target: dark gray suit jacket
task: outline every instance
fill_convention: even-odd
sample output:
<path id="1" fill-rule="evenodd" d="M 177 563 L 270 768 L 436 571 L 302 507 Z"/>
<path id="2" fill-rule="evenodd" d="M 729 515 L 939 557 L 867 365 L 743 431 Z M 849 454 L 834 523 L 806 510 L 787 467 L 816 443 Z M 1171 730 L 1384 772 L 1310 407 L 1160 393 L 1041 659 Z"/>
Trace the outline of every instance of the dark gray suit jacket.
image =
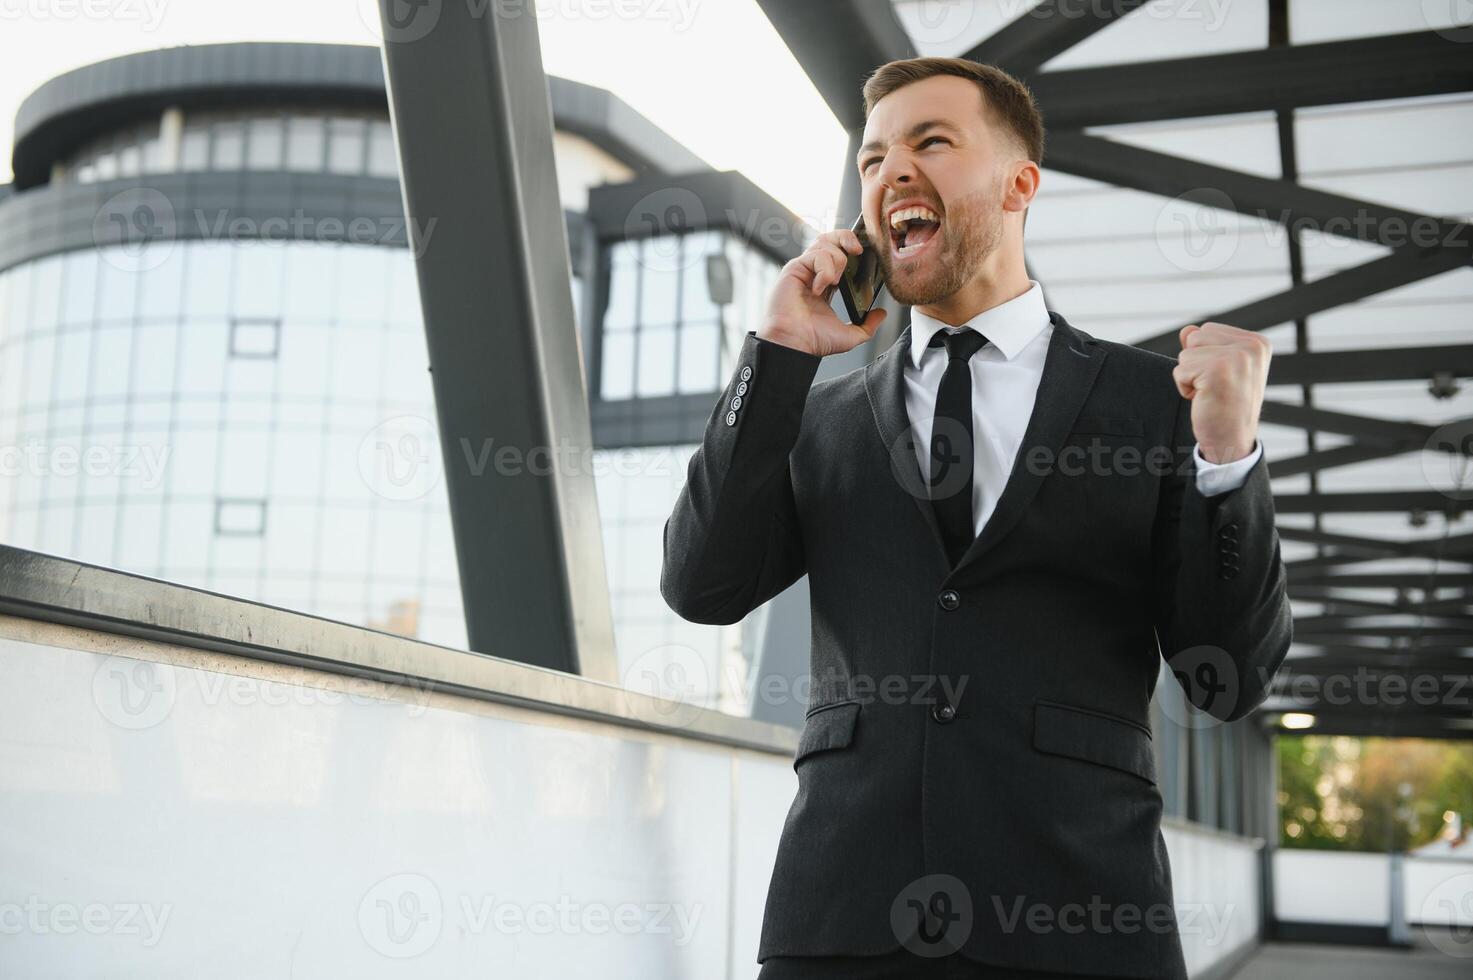
<path id="1" fill-rule="evenodd" d="M 758 956 L 878 954 L 938 936 L 980 962 L 1100 975 L 1185 979 L 1154 765 L 1149 706 L 1163 654 L 1192 701 L 1220 720 L 1238 719 L 1259 705 L 1291 642 L 1292 628 L 1267 467 L 1260 459 L 1240 489 L 1206 498 L 1194 488 L 1190 407 L 1170 377 L 1175 359 L 1091 337 L 1051 311 L 1054 327 L 1033 413 L 997 509 L 957 566 L 950 568 L 910 438 L 902 385 L 910 329 L 872 364 L 812 385 L 820 358 L 748 334 L 664 532 L 663 596 L 678 615 L 698 623 L 732 624 L 807 573 L 811 596 L 810 701 L 794 764 L 799 780 L 772 871 Z M 928 918 L 924 902 L 945 893 Z"/>

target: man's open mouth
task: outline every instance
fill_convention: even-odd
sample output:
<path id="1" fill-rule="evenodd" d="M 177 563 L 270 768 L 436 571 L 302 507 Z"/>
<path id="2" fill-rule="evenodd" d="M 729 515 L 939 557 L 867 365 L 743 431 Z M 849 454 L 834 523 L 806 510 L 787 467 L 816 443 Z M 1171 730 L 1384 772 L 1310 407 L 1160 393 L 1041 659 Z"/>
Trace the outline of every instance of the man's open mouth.
<path id="1" fill-rule="evenodd" d="M 938 234 L 941 219 L 931 208 L 921 205 L 897 208 L 889 215 L 889 227 L 893 251 L 898 258 L 908 258 L 920 252 Z"/>

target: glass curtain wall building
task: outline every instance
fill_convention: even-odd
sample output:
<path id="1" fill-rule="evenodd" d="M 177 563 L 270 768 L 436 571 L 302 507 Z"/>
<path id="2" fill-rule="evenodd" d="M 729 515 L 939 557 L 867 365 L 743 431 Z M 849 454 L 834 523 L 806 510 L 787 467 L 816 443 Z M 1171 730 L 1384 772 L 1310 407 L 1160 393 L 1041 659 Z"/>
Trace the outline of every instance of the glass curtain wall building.
<path id="1" fill-rule="evenodd" d="M 0 542 L 464 648 L 466 633 L 412 250 L 434 227 L 405 222 L 378 49 L 319 45 L 243 44 L 147 52 L 79 69 L 36 90 L 17 114 L 14 185 L 0 198 L 0 326 Z M 633 237 L 624 215 L 597 229 L 587 216 L 591 191 L 604 185 L 660 186 L 678 172 L 706 174 L 708 197 L 742 177 L 718 173 L 606 92 L 551 77 L 559 190 L 568 224 L 571 282 L 594 405 L 638 413 L 663 404 L 663 434 L 616 417 L 594 452 L 622 677 L 637 686 L 650 670 L 683 669 L 691 699 L 741 713 L 752 660 L 741 627 L 698 627 L 675 618 L 659 597 L 661 528 L 684 478 L 685 464 L 740 338 L 785 255 L 724 227 Z"/>

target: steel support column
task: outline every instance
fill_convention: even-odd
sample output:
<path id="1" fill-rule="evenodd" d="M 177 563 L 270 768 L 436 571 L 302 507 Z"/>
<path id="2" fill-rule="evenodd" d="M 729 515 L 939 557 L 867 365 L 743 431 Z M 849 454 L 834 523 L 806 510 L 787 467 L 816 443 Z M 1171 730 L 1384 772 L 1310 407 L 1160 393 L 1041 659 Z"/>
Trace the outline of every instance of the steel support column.
<path id="1" fill-rule="evenodd" d="M 406 12 L 391 0 L 382 0 L 385 73 L 407 211 L 423 240 L 413 241 L 470 648 L 475 651 L 609 681 L 616 680 L 612 619 L 592 470 L 589 414 L 571 293 L 568 245 L 554 167 L 552 117 L 535 16 L 496 16 L 496 9 L 460 4 L 420 5 Z"/>

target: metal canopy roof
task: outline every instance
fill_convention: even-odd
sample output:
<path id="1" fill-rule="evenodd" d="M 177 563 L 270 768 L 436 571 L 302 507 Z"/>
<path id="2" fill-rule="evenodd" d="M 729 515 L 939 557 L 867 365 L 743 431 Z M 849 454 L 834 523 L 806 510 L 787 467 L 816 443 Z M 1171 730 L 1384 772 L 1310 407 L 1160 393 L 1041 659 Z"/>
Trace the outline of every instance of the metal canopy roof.
<path id="1" fill-rule="evenodd" d="M 1296 643 L 1267 710 L 1314 711 L 1319 732 L 1473 738 L 1473 383 L 1473 230 L 1473 24 L 1457 21 L 1457 6 L 1406 0 L 1250 0 L 1228 4 L 1158 0 L 1026 0 L 1012 4 L 890 0 L 758 0 L 842 125 L 863 130 L 862 82 L 884 60 L 922 55 L 964 56 L 1001 66 L 1030 82 L 1049 128 L 1043 179 L 1027 232 L 1030 267 L 1055 307 L 1095 335 L 1175 355 L 1180 325 L 1215 320 L 1265 332 L 1276 346 L 1261 436 L 1273 474 L 1279 525 L 1296 617 Z"/>

